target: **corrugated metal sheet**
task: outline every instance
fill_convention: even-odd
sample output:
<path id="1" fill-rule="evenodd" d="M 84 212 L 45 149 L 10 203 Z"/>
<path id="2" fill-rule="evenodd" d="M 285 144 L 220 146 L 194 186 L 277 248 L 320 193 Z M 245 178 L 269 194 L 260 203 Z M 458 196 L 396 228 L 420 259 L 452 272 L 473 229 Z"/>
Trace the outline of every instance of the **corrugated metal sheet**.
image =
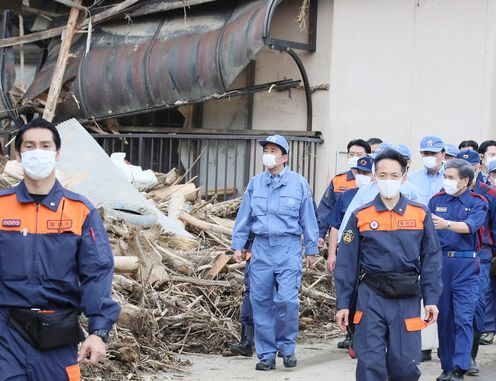
<path id="1" fill-rule="evenodd" d="M 171 220 L 161 212 L 140 193 L 133 185 L 129 183 L 125 176 L 114 164 L 107 154 L 87 131 L 73 118 L 57 125 L 62 141 L 62 158 L 57 164 L 57 170 L 61 171 L 65 177 L 82 175 L 83 180 L 72 189 L 86 197 L 96 206 L 108 204 L 129 204 L 152 209 L 157 213 L 158 222 L 163 226 L 164 230 L 180 235 L 190 237 L 191 235 L 175 222 Z"/>
<path id="2" fill-rule="evenodd" d="M 79 102 L 79 106 L 69 97 L 57 108 L 57 118 L 64 119 L 74 116 L 82 118 L 102 118 L 144 111 L 202 100 L 214 93 L 224 93 L 236 77 L 264 45 L 263 38 L 264 28 L 269 9 L 280 0 L 253 0 L 240 2 L 222 2 L 218 5 L 195 7 L 188 11 L 186 18 L 181 10 L 133 19 L 132 23 L 113 23 L 96 28 L 92 36 L 90 52 L 84 57 L 85 38 L 80 37 L 71 49 L 76 58 L 69 60 L 64 79 L 76 78 L 71 84 L 71 90 Z M 52 58 L 38 74 L 26 94 L 26 98 L 32 98 L 46 91 L 49 87 L 57 54 L 51 54 Z"/>

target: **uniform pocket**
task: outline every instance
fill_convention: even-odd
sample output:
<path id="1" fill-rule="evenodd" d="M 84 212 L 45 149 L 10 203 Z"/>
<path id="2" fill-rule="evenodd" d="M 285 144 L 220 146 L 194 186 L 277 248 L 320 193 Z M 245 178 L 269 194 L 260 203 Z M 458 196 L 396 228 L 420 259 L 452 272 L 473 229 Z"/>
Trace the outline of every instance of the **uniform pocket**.
<path id="1" fill-rule="evenodd" d="M 419 317 L 416 317 L 412 318 L 404 319 L 407 331 L 411 332 L 415 331 L 419 331 L 427 327 L 428 325 L 429 324 Z"/>
<path id="2" fill-rule="evenodd" d="M 296 190 L 289 190 L 283 189 L 281 191 L 279 205 L 279 213 L 282 215 L 286 215 L 296 217 L 300 216 L 299 215 L 301 205 L 302 194 Z"/>
<path id="3" fill-rule="evenodd" d="M 71 365 L 66 367 L 65 369 L 68 377 L 68 381 L 80 381 L 81 376 L 80 373 L 80 368 L 79 364 L 74 364 L 76 365 Z"/>
<path id="4" fill-rule="evenodd" d="M 267 197 L 257 196 L 253 195 L 251 199 L 251 202 L 252 216 L 257 216 L 266 215 L 267 213 L 267 205 L 268 201 Z"/>
<path id="5" fill-rule="evenodd" d="M 21 232 L 9 232 L 7 233 L 2 233 L 0 237 L 0 279 L 7 281 L 19 281 L 28 279 L 32 268 L 34 257 L 34 236 L 32 235 L 23 236 Z"/>
<path id="6" fill-rule="evenodd" d="M 72 283 L 76 283 L 77 265 L 76 254 L 78 251 L 78 244 L 80 240 L 80 236 L 69 234 L 48 234 L 39 237 L 38 243 L 39 247 L 39 259 L 43 279 L 62 281 Z"/>
<path id="7" fill-rule="evenodd" d="M 356 310 L 354 315 L 353 322 L 353 324 L 358 325 L 362 319 L 363 313 L 364 312 Z"/>

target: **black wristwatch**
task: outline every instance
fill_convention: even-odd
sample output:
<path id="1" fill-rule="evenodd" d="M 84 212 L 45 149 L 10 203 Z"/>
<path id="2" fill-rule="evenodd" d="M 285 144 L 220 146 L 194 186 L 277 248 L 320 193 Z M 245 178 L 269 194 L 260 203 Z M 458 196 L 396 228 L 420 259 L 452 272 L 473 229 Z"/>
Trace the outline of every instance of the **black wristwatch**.
<path id="1" fill-rule="evenodd" d="M 106 343 L 109 341 L 110 337 L 110 332 L 106 330 L 102 329 L 98 329 L 91 332 L 92 335 L 95 335 L 101 338 L 104 343 Z"/>

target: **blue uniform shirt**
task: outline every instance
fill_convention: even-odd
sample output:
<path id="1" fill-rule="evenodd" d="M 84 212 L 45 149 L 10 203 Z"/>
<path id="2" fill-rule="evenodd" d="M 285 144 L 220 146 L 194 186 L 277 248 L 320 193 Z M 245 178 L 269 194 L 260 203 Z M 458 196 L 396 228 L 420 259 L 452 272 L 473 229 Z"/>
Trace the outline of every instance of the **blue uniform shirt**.
<path id="1" fill-rule="evenodd" d="M 473 190 L 476 193 L 484 197 L 488 203 L 488 215 L 487 222 L 484 226 L 484 232 L 483 247 L 488 248 L 493 253 L 495 252 L 494 243 L 494 238 L 496 235 L 496 189 L 491 187 L 483 182 L 478 181 L 475 186 Z"/>
<path id="2" fill-rule="evenodd" d="M 378 187 L 376 182 L 372 182 L 367 185 L 359 189 L 356 194 L 351 203 L 350 203 L 342 220 L 341 226 L 339 230 L 338 237 L 338 241 L 340 241 L 344 230 L 351 215 L 353 211 L 366 204 L 372 201 L 379 193 Z M 414 185 L 408 181 L 407 181 L 401 185 L 401 194 L 411 201 L 415 201 L 419 202 L 420 194 L 420 190 Z"/>
<path id="3" fill-rule="evenodd" d="M 236 250 L 242 250 L 251 231 L 257 236 L 262 236 L 268 238 L 271 246 L 283 244 L 288 240 L 303 235 L 306 255 L 314 255 L 318 254 L 317 242 L 318 238 L 318 227 L 311 190 L 307 181 L 300 175 L 286 168 L 275 177 L 267 171 L 257 175 L 250 180 L 246 190 L 238 213 L 233 231 L 232 248 Z"/>
<path id="4" fill-rule="evenodd" d="M 72 308 L 83 311 L 89 321 L 89 332 L 99 329 L 110 330 L 119 315 L 120 307 L 112 298 L 111 293 L 114 266 L 112 252 L 106 232 L 98 212 L 83 196 L 64 189 L 58 181 L 40 204 L 36 204 L 22 181 L 18 186 L 0 191 L 0 281 L 0 307 L 38 308 L 45 309 Z"/>
<path id="5" fill-rule="evenodd" d="M 437 232 L 443 251 L 477 251 L 481 248 L 482 238 L 482 228 L 485 224 L 487 220 L 488 208 L 488 203 L 484 198 L 469 190 L 456 197 L 441 192 L 432 197 L 429 203 L 429 210 L 434 214 L 446 220 L 466 223 L 470 231 L 470 234 L 460 234 L 446 229 L 438 230 Z"/>
<path id="6" fill-rule="evenodd" d="M 336 202 L 335 205 L 326 221 L 328 225 L 333 227 L 336 229 L 340 228 L 345 214 L 349 206 L 356 195 L 359 189 L 360 188 L 354 188 L 349 190 L 348 190 L 342 194 Z"/>
<path id="7" fill-rule="evenodd" d="M 421 192 L 420 197 L 418 201 L 425 205 L 427 205 L 432 196 L 439 192 L 443 186 L 444 176 L 444 166 L 442 166 L 440 170 L 436 174 L 432 175 L 424 168 L 421 168 L 415 171 L 408 175 L 408 180 L 416 186 Z"/>
<path id="8" fill-rule="evenodd" d="M 441 273 L 442 254 L 439 242 L 430 213 L 426 206 L 409 200 L 402 195 L 398 203 L 393 210 L 388 210 L 378 194 L 373 201 L 354 211 L 345 229 L 342 242 L 339 246 L 335 274 L 336 298 L 336 309 L 349 309 L 355 287 L 359 264 L 363 273 L 392 272 L 400 273 L 415 272 L 420 274 L 420 282 L 422 295 L 425 305 L 436 305 L 442 290 Z"/>
<path id="9" fill-rule="evenodd" d="M 319 237 L 323 238 L 327 233 L 329 227 L 328 220 L 332 210 L 340 196 L 346 191 L 356 187 L 356 181 L 353 173 L 350 169 L 349 171 L 336 175 L 332 180 L 327 189 L 318 206 L 317 213 L 319 228 Z"/>

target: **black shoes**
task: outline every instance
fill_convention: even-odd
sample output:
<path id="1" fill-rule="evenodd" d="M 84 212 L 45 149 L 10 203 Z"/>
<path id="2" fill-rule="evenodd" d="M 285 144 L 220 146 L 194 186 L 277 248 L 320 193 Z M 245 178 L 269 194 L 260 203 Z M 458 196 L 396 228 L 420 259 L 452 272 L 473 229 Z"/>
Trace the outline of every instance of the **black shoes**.
<path id="1" fill-rule="evenodd" d="M 241 340 L 239 343 L 232 344 L 230 347 L 230 354 L 225 355 L 227 356 L 229 355 L 234 356 L 239 355 L 247 357 L 252 357 L 254 353 L 253 349 L 254 345 L 254 327 L 251 325 L 242 325 Z"/>
<path id="2" fill-rule="evenodd" d="M 486 332 L 482 334 L 480 339 L 479 342 L 482 345 L 488 345 L 492 344 L 494 340 L 494 336 L 495 336 L 493 332 Z"/>
<path id="3" fill-rule="evenodd" d="M 441 375 L 435 379 L 437 380 L 435 381 L 450 381 L 451 379 L 451 371 L 443 371 Z"/>
<path id="4" fill-rule="evenodd" d="M 352 342 L 352 337 L 350 333 L 347 333 L 345 339 L 337 343 L 337 348 L 344 349 L 348 349 L 350 346 Z"/>
<path id="5" fill-rule="evenodd" d="M 295 354 L 288 356 L 283 356 L 283 363 L 286 368 L 293 368 L 297 366 L 297 360 Z"/>
<path id="6" fill-rule="evenodd" d="M 432 359 L 432 350 L 422 350 L 421 353 L 421 362 L 425 362 L 433 360 Z"/>
<path id="7" fill-rule="evenodd" d="M 451 371 L 451 376 L 450 381 L 460 381 L 464 380 L 464 374 L 465 372 L 457 368 L 456 368 Z"/>
<path id="8" fill-rule="evenodd" d="M 255 369 L 261 371 L 267 371 L 272 370 L 276 368 L 276 364 L 275 359 L 270 359 L 272 360 L 262 360 L 256 364 L 256 365 Z"/>
<path id="9" fill-rule="evenodd" d="M 471 358 L 470 365 L 469 369 L 466 372 L 467 375 L 472 376 L 477 376 L 480 371 L 480 370 L 477 363 L 475 359 Z"/>

